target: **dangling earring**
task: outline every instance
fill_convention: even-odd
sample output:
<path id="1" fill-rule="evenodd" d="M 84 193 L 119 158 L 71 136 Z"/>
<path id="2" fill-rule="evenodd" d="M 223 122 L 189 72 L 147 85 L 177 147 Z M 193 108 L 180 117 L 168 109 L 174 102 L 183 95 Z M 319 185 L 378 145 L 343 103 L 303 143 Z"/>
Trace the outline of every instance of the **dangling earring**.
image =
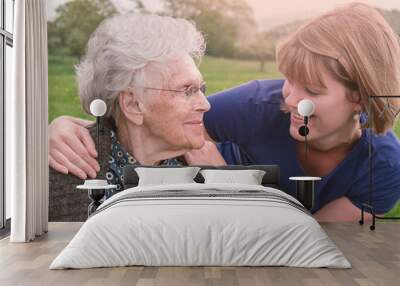
<path id="1" fill-rule="evenodd" d="M 362 112 L 355 112 L 353 116 L 354 121 L 360 121 L 361 113 Z"/>

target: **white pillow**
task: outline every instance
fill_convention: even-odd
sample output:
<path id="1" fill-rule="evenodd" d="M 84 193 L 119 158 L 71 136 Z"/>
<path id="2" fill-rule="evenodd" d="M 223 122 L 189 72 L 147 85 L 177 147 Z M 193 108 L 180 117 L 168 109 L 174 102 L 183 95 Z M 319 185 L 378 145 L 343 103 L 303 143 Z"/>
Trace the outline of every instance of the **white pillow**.
<path id="1" fill-rule="evenodd" d="M 261 185 L 264 176 L 266 172 L 263 170 L 226 170 L 210 169 L 206 169 L 200 171 L 200 172 L 204 178 L 206 184 L 209 183 L 229 183 L 244 184 L 257 185 Z"/>
<path id="2" fill-rule="evenodd" d="M 195 178 L 200 169 L 199 167 L 193 167 L 171 168 L 166 167 L 160 168 L 154 168 L 138 167 L 134 169 L 138 175 L 139 179 L 138 186 L 154 185 L 173 184 L 195 183 L 193 179 Z"/>

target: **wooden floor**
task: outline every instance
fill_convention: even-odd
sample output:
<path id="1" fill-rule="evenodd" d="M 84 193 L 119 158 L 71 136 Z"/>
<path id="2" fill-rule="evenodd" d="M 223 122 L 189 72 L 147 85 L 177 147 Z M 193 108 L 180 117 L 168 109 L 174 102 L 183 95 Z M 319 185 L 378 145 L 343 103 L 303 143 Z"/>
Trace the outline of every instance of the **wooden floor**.
<path id="1" fill-rule="evenodd" d="M 56 256 L 66 245 L 80 227 L 81 223 L 49 223 L 49 233 L 31 243 L 9 243 L 9 237 L 0 241 L 0 286 L 35 285 L 66 285 L 70 286 L 81 285 L 165 285 L 169 286 L 188 285 L 259 285 L 380 285 L 385 286 L 400 285 L 400 223 L 390 222 L 379 222 L 375 231 L 370 231 L 367 225 L 361 226 L 357 224 L 323 224 L 323 228 L 342 251 L 352 264 L 353 268 L 348 270 L 332 269 L 314 269 L 279 267 L 129 267 L 76 270 L 48 270 L 49 265 Z"/>

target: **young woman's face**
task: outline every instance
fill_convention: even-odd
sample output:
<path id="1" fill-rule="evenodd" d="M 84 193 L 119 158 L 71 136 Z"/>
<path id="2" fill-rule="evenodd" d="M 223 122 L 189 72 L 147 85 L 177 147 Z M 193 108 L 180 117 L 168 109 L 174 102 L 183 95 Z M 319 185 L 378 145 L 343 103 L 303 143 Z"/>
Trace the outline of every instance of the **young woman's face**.
<path id="1" fill-rule="evenodd" d="M 359 128 L 359 124 L 354 118 L 355 112 L 360 111 L 359 105 L 350 101 L 346 95 L 346 88 L 327 74 L 323 72 L 322 77 L 327 89 L 313 86 L 304 86 L 294 81 L 286 80 L 283 87 L 283 94 L 284 102 L 290 113 L 290 133 L 293 138 L 298 141 L 304 141 L 304 137 L 300 136 L 298 131 L 300 126 L 304 125 L 304 118 L 298 114 L 297 107 L 298 103 L 303 99 L 308 99 L 314 102 L 315 108 L 314 114 L 309 119 L 308 128 L 309 126 L 309 133 L 307 138 L 310 143 L 323 148 L 332 148 L 350 140 L 356 128 Z"/>

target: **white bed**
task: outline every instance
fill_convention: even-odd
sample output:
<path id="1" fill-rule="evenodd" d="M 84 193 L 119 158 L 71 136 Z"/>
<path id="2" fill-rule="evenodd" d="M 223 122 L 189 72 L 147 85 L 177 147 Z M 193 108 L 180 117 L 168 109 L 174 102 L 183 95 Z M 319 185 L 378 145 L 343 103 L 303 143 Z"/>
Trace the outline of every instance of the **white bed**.
<path id="1" fill-rule="evenodd" d="M 279 190 L 261 186 L 233 184 L 204 184 L 192 183 L 149 186 L 140 186 L 128 189 L 113 196 L 102 204 L 96 212 L 84 224 L 72 240 L 50 265 L 50 269 L 108 267 L 135 265 L 156 266 L 278 266 L 350 268 L 350 264 L 326 234 L 315 219 L 292 197 Z"/>

